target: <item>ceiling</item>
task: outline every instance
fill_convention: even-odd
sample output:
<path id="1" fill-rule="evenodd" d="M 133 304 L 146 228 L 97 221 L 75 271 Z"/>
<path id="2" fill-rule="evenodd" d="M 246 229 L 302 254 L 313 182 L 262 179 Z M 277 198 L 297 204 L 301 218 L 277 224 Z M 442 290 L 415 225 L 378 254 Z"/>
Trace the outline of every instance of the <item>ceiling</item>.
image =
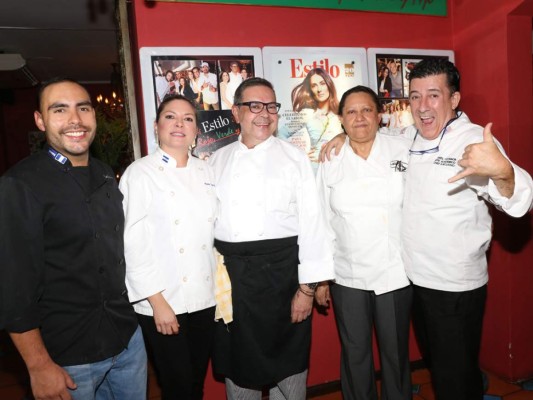
<path id="1" fill-rule="evenodd" d="M 117 40 L 117 30 L 114 17 L 115 0 L 22 0 L 10 1 L 2 0 L 0 4 L 0 66 L 3 53 L 19 53 L 26 61 L 26 69 L 40 82 L 58 76 L 68 77 L 84 83 L 97 83 L 110 82 L 111 74 L 113 70 L 112 63 L 118 63 Z M 6 89 L 27 86 L 31 86 L 31 79 L 17 71 L 5 71 L 0 71 L 0 89 Z"/>

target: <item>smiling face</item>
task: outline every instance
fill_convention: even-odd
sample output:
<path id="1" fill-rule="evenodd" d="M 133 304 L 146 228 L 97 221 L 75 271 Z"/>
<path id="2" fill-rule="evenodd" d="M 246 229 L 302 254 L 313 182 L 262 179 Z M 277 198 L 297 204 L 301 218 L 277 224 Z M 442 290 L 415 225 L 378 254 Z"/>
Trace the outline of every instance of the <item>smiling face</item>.
<path id="1" fill-rule="evenodd" d="M 222 76 L 222 81 L 224 82 L 228 82 L 229 80 L 229 74 L 227 72 L 223 72 L 221 78 Z"/>
<path id="2" fill-rule="evenodd" d="M 158 122 L 156 120 L 155 126 L 161 149 L 171 155 L 174 155 L 181 152 L 187 152 L 189 148 L 194 142 L 197 132 L 197 126 L 195 110 L 186 100 L 175 99 L 165 104 L 159 116 Z"/>
<path id="3" fill-rule="evenodd" d="M 455 110 L 460 102 L 460 92 L 451 93 L 445 74 L 433 75 L 422 78 L 415 78 L 410 81 L 410 90 L 409 99 L 411 110 L 415 125 L 422 136 L 426 139 L 431 140 L 438 137 L 448 121 L 455 117 L 456 114 Z"/>
<path id="4" fill-rule="evenodd" d="M 323 103 L 328 100 L 330 95 L 328 87 L 323 77 L 318 74 L 314 74 L 310 79 L 310 89 L 318 103 Z"/>
<path id="5" fill-rule="evenodd" d="M 379 123 L 380 119 L 378 110 L 373 99 L 369 94 L 362 92 L 357 92 L 351 94 L 346 98 L 340 119 L 343 126 L 350 140 L 351 144 L 356 144 L 373 142 L 379 127 Z"/>
<path id="6" fill-rule="evenodd" d="M 95 112 L 88 93 L 83 87 L 73 82 L 61 82 L 52 84 L 45 88 L 41 96 L 40 111 L 35 111 L 34 116 L 36 125 L 41 131 L 45 131 L 47 140 L 50 145 L 69 159 L 73 166 L 82 166 L 88 164 L 89 147 L 94 139 L 96 131 L 96 123 Z"/>
<path id="7" fill-rule="evenodd" d="M 233 105 L 232 112 L 236 121 L 240 124 L 242 141 L 248 148 L 252 148 L 266 140 L 276 132 L 278 121 L 278 114 L 269 114 L 265 106 L 259 114 L 251 113 L 249 106 L 239 106 Z M 270 103 L 276 101 L 275 93 L 268 87 L 259 85 L 246 88 L 242 94 L 242 102 L 257 101 L 265 103 Z"/>

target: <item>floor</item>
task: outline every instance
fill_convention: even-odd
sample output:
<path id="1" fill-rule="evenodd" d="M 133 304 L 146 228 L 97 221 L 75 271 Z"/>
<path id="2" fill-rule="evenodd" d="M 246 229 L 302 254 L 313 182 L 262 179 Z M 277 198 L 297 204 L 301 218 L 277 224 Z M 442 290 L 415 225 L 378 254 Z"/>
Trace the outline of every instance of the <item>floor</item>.
<path id="1" fill-rule="evenodd" d="M 488 388 L 483 400 L 533 400 L 533 381 L 529 381 L 521 385 L 507 383 L 493 375 L 487 373 L 488 383 Z M 435 398 L 431 385 L 429 372 L 425 369 L 419 369 L 412 372 L 413 392 L 413 400 L 434 400 Z M 312 397 L 313 400 L 342 400 L 342 396 L 340 392 L 337 392 L 317 397 Z"/>
<path id="2" fill-rule="evenodd" d="M 5 332 L 0 331 L 0 400 L 28 400 L 32 398 L 28 389 L 28 380 L 24 364 L 13 347 Z M 484 400 L 533 400 L 533 380 L 527 381 L 521 385 L 508 383 L 491 374 L 487 374 L 488 382 L 488 388 Z M 425 369 L 419 369 L 412 372 L 412 380 L 414 387 L 413 400 L 435 400 L 434 394 L 431 386 L 429 372 Z M 149 369 L 149 400 L 160 400 L 158 386 L 152 369 Z M 342 400 L 341 392 L 335 392 L 309 397 L 315 400 Z M 218 399 L 204 399 L 208 400 L 220 400 Z"/>

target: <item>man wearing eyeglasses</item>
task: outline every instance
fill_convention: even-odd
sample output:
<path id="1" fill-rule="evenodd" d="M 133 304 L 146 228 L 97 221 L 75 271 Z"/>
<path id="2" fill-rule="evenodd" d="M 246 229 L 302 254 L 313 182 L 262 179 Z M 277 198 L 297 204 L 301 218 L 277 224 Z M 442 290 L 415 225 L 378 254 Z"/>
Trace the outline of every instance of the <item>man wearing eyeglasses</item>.
<path id="1" fill-rule="evenodd" d="M 226 326 L 221 320 L 218 324 L 213 362 L 215 372 L 226 377 L 227 399 L 261 399 L 261 389 L 270 388 L 271 398 L 293 400 L 305 400 L 310 341 L 312 305 L 317 282 L 333 278 L 332 252 L 325 233 L 314 176 L 309 160 L 304 153 L 273 136 L 277 131 L 279 107 L 271 83 L 261 78 L 252 78 L 243 82 L 236 91 L 232 112 L 241 129 L 239 140 L 219 150 L 208 160 L 214 167 L 216 175 L 216 189 L 220 204 L 220 214 L 215 229 L 215 246 L 224 257 L 232 287 L 233 321 Z"/>
<path id="2" fill-rule="evenodd" d="M 492 235 L 492 222 L 487 203 L 491 203 L 512 217 L 520 217 L 529 211 L 533 204 L 533 182 L 530 175 L 508 159 L 499 143 L 492 137 L 490 124 L 483 128 L 470 122 L 466 114 L 458 109 L 460 98 L 460 77 L 457 69 L 451 62 L 441 59 L 427 59 L 418 63 L 410 73 L 410 87 L 409 98 L 414 124 L 400 133 L 414 138 L 411 148 L 404 192 L 402 231 L 403 259 L 407 274 L 413 285 L 413 319 L 421 350 L 432 375 L 437 400 L 481 400 L 483 396 L 482 377 L 478 361 L 488 278 L 486 254 Z M 328 146 L 322 153 L 328 155 L 332 146 Z M 341 140 L 334 139 L 339 146 Z"/>

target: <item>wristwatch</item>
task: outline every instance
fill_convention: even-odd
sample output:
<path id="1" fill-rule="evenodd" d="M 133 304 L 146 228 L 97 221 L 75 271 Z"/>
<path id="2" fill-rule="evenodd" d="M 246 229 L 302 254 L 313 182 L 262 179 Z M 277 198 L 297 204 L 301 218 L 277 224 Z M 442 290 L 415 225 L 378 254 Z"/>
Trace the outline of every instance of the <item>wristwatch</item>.
<path id="1" fill-rule="evenodd" d="M 305 283 L 305 285 L 313 291 L 315 291 L 317 287 L 320 284 L 317 282 L 313 282 L 315 283 Z"/>

